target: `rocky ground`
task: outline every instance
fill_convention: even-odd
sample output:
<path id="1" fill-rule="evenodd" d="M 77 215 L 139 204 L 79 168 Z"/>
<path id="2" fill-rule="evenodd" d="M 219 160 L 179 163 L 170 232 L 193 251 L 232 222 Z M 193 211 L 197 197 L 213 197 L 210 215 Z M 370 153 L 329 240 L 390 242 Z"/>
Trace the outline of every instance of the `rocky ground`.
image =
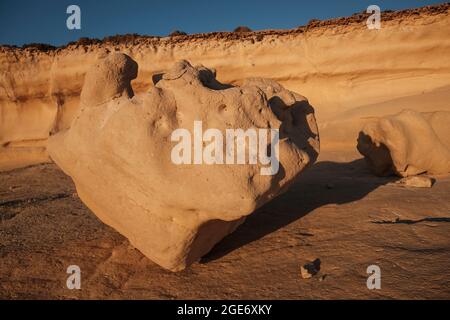
<path id="1" fill-rule="evenodd" d="M 103 298 L 110 299 L 278 299 L 413 298 L 450 298 L 450 176 L 437 177 L 433 188 L 406 188 L 394 183 L 395 178 L 378 178 L 367 172 L 364 161 L 355 153 L 325 152 L 313 167 L 306 171 L 288 192 L 262 208 L 248 219 L 237 231 L 223 240 L 199 263 L 180 273 L 172 273 L 162 269 L 133 248 L 125 238 L 99 221 L 95 216 L 78 198 L 72 181 L 53 164 L 46 164 L 0 173 L 0 299 L 18 298 L 83 299 Z M 366 285 L 367 275 L 366 270 L 369 265 L 378 265 L 381 270 L 381 290 L 369 290 Z M 69 290 L 66 286 L 68 265 L 78 265 L 81 269 L 81 290 Z M 302 279 L 300 266 L 320 258 L 320 272 L 309 279 Z"/>

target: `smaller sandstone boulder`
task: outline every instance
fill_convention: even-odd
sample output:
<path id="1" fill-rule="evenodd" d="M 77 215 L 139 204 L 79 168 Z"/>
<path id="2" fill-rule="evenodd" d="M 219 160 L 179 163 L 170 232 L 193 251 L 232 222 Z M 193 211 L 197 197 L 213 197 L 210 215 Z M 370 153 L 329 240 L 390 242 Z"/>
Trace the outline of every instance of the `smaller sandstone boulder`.
<path id="1" fill-rule="evenodd" d="M 304 279 L 308 279 L 315 275 L 320 271 L 320 267 L 321 263 L 320 259 L 315 259 L 313 262 L 307 263 L 300 268 L 302 278 Z"/>
<path id="2" fill-rule="evenodd" d="M 407 177 L 400 180 L 396 182 L 396 183 L 401 185 L 405 187 L 427 188 L 431 188 L 433 184 L 433 179 L 429 178 L 430 177 L 418 176 L 410 176 L 412 177 Z"/>
<path id="3" fill-rule="evenodd" d="M 435 130 L 433 126 L 436 122 L 430 114 L 424 114 L 409 110 L 405 110 L 395 115 L 379 118 L 367 123 L 359 134 L 357 149 L 365 158 L 372 171 L 377 175 L 384 176 L 392 174 L 404 177 L 421 174 L 426 172 L 433 174 L 445 174 L 450 172 L 450 150 L 442 141 L 437 132 L 441 135 L 448 135 L 448 128 L 443 129 L 440 125 L 439 130 Z M 446 117 L 450 119 L 450 112 L 440 112 L 440 117 Z"/>

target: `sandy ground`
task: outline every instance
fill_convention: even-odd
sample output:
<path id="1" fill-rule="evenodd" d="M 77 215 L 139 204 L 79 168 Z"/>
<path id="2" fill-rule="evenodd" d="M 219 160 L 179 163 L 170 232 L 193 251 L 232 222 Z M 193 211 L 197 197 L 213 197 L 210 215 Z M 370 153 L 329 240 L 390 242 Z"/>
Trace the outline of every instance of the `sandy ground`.
<path id="1" fill-rule="evenodd" d="M 53 164 L 44 164 L 0 173 L 0 298 L 51 299 L 93 298 L 182 299 L 256 299 L 401 298 L 450 298 L 450 177 L 438 177 L 432 189 L 409 189 L 390 184 L 395 179 L 375 177 L 368 172 L 362 159 L 354 152 L 324 152 L 314 166 L 307 170 L 287 193 L 262 208 L 234 233 L 223 240 L 199 263 L 180 273 L 172 273 L 164 270 L 146 258 L 129 244 L 128 240 L 98 220 L 92 212 L 84 206 L 77 196 L 72 181 Z M 381 268 L 381 290 L 368 290 L 366 286 L 366 268 L 374 263 Z M 69 290 L 66 286 L 66 267 L 74 264 L 81 267 L 81 290 Z M 321 260 L 321 272 L 310 279 L 301 279 L 299 266 L 317 258 Z"/>

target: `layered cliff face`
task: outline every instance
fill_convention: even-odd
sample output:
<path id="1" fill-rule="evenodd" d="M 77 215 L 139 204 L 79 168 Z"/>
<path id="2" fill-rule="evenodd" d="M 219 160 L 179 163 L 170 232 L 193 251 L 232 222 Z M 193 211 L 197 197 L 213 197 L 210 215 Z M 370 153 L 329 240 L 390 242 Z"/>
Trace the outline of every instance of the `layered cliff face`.
<path id="1" fill-rule="evenodd" d="M 354 148 L 358 132 L 370 117 L 396 113 L 405 108 L 422 111 L 450 110 L 450 37 L 450 4 L 414 10 L 382 14 L 382 29 L 370 31 L 366 25 L 366 15 L 315 23 L 293 30 L 235 34 L 231 33 L 216 33 L 166 38 L 143 37 L 124 42 L 109 41 L 84 45 L 79 43 L 56 49 L 44 51 L 37 48 L 21 48 L 0 47 L 0 171 L 48 160 L 46 142 L 49 135 L 69 127 L 78 106 L 85 73 L 97 60 L 110 52 L 119 51 L 127 54 L 139 63 L 139 76 L 131 83 L 136 93 L 145 92 L 152 77 L 156 78 L 176 61 L 182 59 L 216 69 L 218 81 L 239 85 L 245 77 L 261 77 L 274 79 L 288 89 L 305 95 L 316 111 L 323 149 Z"/>

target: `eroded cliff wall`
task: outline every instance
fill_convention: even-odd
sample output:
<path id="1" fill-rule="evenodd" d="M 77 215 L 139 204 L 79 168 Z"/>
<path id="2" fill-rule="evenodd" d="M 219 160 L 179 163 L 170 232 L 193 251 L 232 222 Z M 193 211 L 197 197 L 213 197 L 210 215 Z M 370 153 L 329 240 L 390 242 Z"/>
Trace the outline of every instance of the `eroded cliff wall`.
<path id="1" fill-rule="evenodd" d="M 78 106 L 80 92 L 86 71 L 97 59 L 113 51 L 126 53 L 139 63 L 139 74 L 132 84 L 135 92 L 144 92 L 151 85 L 153 76 L 167 69 L 177 60 L 182 59 L 216 69 L 218 79 L 226 83 L 239 84 L 246 77 L 272 78 L 291 90 L 306 96 L 316 111 L 323 149 L 355 147 L 358 132 L 367 118 L 394 113 L 406 108 L 422 111 L 450 110 L 450 4 L 382 15 L 382 29 L 368 30 L 365 15 L 316 23 L 296 29 L 281 31 L 266 31 L 239 34 L 217 33 L 161 38 L 144 37 L 125 42 L 104 42 L 84 45 L 79 43 L 56 49 L 44 51 L 37 48 L 24 48 L 0 47 L 0 171 L 48 160 L 46 141 L 50 134 L 69 127 Z"/>

